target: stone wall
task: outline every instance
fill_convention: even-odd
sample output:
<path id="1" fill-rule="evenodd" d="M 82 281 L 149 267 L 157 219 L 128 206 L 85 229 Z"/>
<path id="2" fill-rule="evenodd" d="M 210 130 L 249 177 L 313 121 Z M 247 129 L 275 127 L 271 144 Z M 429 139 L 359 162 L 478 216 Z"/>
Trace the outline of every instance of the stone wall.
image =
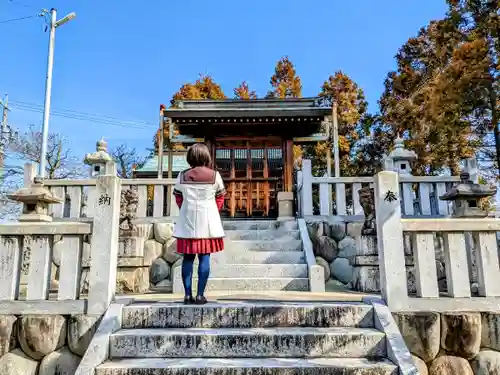
<path id="1" fill-rule="evenodd" d="M 309 235 L 313 245 L 317 263 L 325 268 L 325 279 L 339 283 L 352 290 L 367 293 L 380 293 L 380 276 L 377 243 L 376 235 L 362 235 L 361 230 L 364 223 L 359 221 L 350 222 L 336 216 L 326 218 L 320 217 L 315 220 L 307 220 Z M 408 291 L 411 295 L 416 293 L 415 266 L 412 251 L 413 246 L 411 236 L 404 235 L 404 248 L 408 287 Z M 443 239 L 439 234 L 435 234 L 436 267 L 439 289 L 442 293 L 447 291 L 444 261 Z M 473 272 L 471 289 L 473 293 L 477 288 Z"/>
<path id="2" fill-rule="evenodd" d="M 176 240 L 172 238 L 173 230 L 173 224 L 168 222 L 160 222 L 156 223 L 138 223 L 132 232 L 126 231 L 120 231 L 116 291 L 118 295 L 144 293 L 154 289 L 164 292 L 172 292 L 171 267 L 180 257 L 176 252 Z M 51 292 L 56 292 L 58 288 L 59 270 L 61 254 L 64 249 L 64 236 L 57 236 L 54 246 L 52 261 L 52 271 Z M 88 293 L 88 274 L 90 267 L 90 244 L 92 239 L 90 235 L 84 239 L 82 258 L 82 270 L 80 291 L 83 295 Z M 22 281 L 28 275 L 30 254 L 23 254 Z"/>
<path id="3" fill-rule="evenodd" d="M 485 312 L 481 313 L 453 312 L 440 313 L 436 312 L 399 312 L 393 314 L 405 341 L 412 355 L 421 375 L 500 375 L 500 313 Z"/>
<path id="4" fill-rule="evenodd" d="M 22 316 L 0 315 L 0 375 L 73 375 L 77 368 L 100 322 L 101 317 L 85 315 L 66 316 L 58 315 L 26 315 Z"/>
<path id="5" fill-rule="evenodd" d="M 349 284 L 352 278 L 353 269 L 349 262 L 348 258 L 356 253 L 356 233 L 360 233 L 362 223 L 355 222 L 346 222 L 341 217 L 333 216 L 325 220 L 320 219 L 316 220 L 309 220 L 306 222 L 310 238 L 313 244 L 313 248 L 317 264 L 323 267 L 325 272 L 325 282 L 332 280 L 343 285 Z"/>

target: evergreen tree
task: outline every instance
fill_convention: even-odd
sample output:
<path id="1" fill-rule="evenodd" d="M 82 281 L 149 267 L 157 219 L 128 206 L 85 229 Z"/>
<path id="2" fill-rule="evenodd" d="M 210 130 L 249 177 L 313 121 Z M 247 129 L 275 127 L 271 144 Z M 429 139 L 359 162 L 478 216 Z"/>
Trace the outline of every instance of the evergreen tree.
<path id="1" fill-rule="evenodd" d="M 346 176 L 351 176 L 355 174 L 357 169 L 355 157 L 355 149 L 360 139 L 368 135 L 367 122 L 362 121 L 366 115 L 367 108 L 368 104 L 365 98 L 363 90 L 348 76 L 340 70 L 333 75 L 329 76 L 322 86 L 319 96 L 328 98 L 330 103 L 337 102 L 340 162 L 341 175 Z M 332 152 L 332 144 L 329 142 L 320 142 L 315 145 L 313 153 L 317 161 L 317 168 L 323 172 L 326 168 L 326 157 L 328 152 Z"/>

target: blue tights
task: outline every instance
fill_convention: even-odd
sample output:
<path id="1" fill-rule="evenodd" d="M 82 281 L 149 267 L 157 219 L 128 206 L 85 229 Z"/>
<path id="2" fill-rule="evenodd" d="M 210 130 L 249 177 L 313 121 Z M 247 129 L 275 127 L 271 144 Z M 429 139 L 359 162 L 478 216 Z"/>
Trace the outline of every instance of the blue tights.
<path id="1" fill-rule="evenodd" d="M 199 263 L 198 270 L 198 283 L 197 296 L 203 296 L 207 283 L 210 271 L 210 254 L 198 254 Z M 182 276 L 185 292 L 185 296 L 192 296 L 192 278 L 194 261 L 196 257 L 196 254 L 184 254 L 183 258 L 182 267 Z"/>

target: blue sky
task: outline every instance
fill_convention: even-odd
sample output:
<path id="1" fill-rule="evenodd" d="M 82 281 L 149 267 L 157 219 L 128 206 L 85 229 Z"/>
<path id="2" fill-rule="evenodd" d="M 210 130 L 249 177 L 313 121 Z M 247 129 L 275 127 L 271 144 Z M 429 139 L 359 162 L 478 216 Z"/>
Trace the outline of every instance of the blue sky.
<path id="1" fill-rule="evenodd" d="M 386 73 L 395 67 L 394 56 L 400 46 L 430 20 L 442 17 L 446 9 L 444 0 L 404 1 L 399 0 L 317 1 L 269 1 L 257 0 L 246 2 L 219 0 L 210 2 L 189 0 L 178 1 L 154 0 L 143 1 L 0 0 L 0 21 L 32 15 L 42 8 L 57 7 L 59 18 L 72 11 L 77 12 L 77 18 L 58 29 L 56 35 L 52 109 L 61 111 L 70 110 L 112 117 L 127 125 L 133 120 L 148 123 L 145 127 L 133 128 L 51 116 L 50 129 L 66 136 L 75 155 L 82 156 L 93 149 L 96 140 L 103 136 L 111 146 L 124 143 L 142 150 L 149 146 L 158 121 L 158 111 L 160 103 L 168 103 L 173 93 L 185 82 L 195 80 L 200 72 L 211 74 L 228 96 L 243 79 L 262 96 L 267 92 L 276 61 L 286 54 L 293 61 L 302 80 L 304 96 L 315 96 L 325 79 L 337 70 L 343 70 L 363 88 L 370 103 L 370 110 L 375 111 Z M 42 109 L 44 95 L 48 33 L 44 33 L 43 19 L 33 18 L 17 22 L 1 23 L 0 93 L 8 92 L 10 100 L 37 104 Z M 42 114 L 12 106 L 9 123 L 25 129 L 30 123 L 41 128 Z"/>

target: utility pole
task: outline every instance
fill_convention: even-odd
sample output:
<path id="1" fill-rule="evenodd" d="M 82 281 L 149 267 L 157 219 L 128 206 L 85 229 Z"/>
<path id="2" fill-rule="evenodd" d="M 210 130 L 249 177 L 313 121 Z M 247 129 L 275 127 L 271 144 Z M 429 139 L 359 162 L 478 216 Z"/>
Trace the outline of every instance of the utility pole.
<path id="1" fill-rule="evenodd" d="M 2 108 L 2 119 L 0 132 L 0 182 L 3 182 L 4 174 L 5 153 L 7 141 L 8 129 L 8 114 L 9 110 L 8 103 L 8 96 L 6 93 L 4 101 L 0 100 L 0 105 Z"/>
<path id="2" fill-rule="evenodd" d="M 52 77 L 54 52 L 55 36 L 55 32 L 56 28 L 68 22 L 76 16 L 74 12 L 67 15 L 59 21 L 56 20 L 57 14 L 56 9 L 52 8 L 50 11 L 49 40 L 46 82 L 45 96 L 42 133 L 42 140 L 39 170 L 38 176 L 42 179 L 45 177 L 46 160 L 48 137 L 49 130 L 48 129 L 50 112 Z M 48 13 L 45 9 L 44 13 Z"/>

